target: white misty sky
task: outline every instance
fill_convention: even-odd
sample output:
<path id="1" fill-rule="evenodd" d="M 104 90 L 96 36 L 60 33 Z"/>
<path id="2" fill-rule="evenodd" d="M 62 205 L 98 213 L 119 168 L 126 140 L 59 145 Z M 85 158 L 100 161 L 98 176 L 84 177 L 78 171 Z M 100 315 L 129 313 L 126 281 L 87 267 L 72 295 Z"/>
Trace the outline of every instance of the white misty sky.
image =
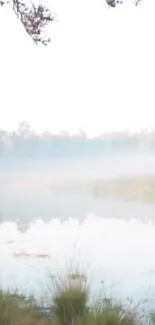
<path id="1" fill-rule="evenodd" d="M 42 47 L 36 48 L 11 10 L 6 7 L 0 9 L 0 39 L 1 43 L 0 66 L 0 127 L 10 130 L 15 129 L 21 120 L 27 120 L 33 128 L 39 131 L 48 130 L 56 133 L 64 129 L 75 134 L 79 129 L 83 129 L 91 136 L 102 132 L 117 131 L 128 129 L 132 131 L 142 128 L 155 128 L 155 21 L 154 17 L 155 9 L 155 0 L 143 0 L 143 5 L 135 9 L 131 3 L 132 0 L 128 0 L 126 4 L 118 7 L 114 10 L 108 9 L 103 0 L 50 0 L 50 7 L 60 21 L 51 24 L 49 31 L 53 42 L 46 48 Z"/>

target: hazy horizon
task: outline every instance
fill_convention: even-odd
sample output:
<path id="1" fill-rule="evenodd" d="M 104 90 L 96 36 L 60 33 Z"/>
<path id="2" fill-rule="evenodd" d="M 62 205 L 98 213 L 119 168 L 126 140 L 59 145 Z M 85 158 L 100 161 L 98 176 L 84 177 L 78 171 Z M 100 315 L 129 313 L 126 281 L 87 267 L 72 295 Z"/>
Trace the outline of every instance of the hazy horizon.
<path id="1" fill-rule="evenodd" d="M 72 135 L 64 131 L 58 134 L 54 134 L 49 132 L 39 133 L 31 128 L 26 122 L 20 124 L 16 131 L 10 132 L 0 129 L 0 165 L 2 170 L 11 164 L 10 168 L 17 167 L 22 161 L 23 167 L 25 163 L 28 169 L 30 164 L 34 161 L 38 163 L 42 161 L 47 165 L 51 159 L 63 159 L 89 159 L 105 159 L 111 155 L 114 155 L 115 159 L 118 155 L 122 155 L 122 160 L 124 155 L 130 154 L 131 156 L 140 154 L 141 155 L 154 155 L 155 151 L 155 132 L 153 131 L 141 130 L 143 131 L 135 133 L 125 132 L 103 133 L 92 138 L 88 137 L 82 130 L 77 134 Z"/>

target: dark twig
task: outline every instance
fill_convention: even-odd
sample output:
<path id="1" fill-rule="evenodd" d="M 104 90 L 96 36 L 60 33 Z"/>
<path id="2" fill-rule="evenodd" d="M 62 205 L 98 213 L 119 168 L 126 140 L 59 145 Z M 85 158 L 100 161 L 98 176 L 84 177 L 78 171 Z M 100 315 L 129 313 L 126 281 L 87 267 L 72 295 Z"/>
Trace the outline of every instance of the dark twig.
<path id="1" fill-rule="evenodd" d="M 110 7 L 115 8 L 118 3 L 120 3 L 120 1 L 118 0 L 106 0 L 107 3 Z"/>
<path id="2" fill-rule="evenodd" d="M 9 1 L 4 0 L 0 0 L 0 6 L 2 6 L 9 3 Z"/>
<path id="3" fill-rule="evenodd" d="M 106 0 L 107 5 L 113 8 L 117 7 L 116 6 L 116 5 L 121 4 L 125 1 L 122 0 Z M 133 1 L 136 7 L 137 6 L 140 4 L 141 0 L 133 0 Z"/>
<path id="4" fill-rule="evenodd" d="M 141 0 L 135 0 L 135 6 L 138 6 L 141 2 Z"/>

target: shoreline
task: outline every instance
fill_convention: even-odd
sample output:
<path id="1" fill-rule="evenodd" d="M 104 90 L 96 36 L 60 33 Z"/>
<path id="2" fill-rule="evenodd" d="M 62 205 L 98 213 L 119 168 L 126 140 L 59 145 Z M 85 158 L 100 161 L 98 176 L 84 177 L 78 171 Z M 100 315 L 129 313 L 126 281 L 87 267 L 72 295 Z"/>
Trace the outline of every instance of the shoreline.
<path id="1" fill-rule="evenodd" d="M 96 198 L 100 198 L 104 196 L 109 197 L 115 197 L 115 198 L 128 200 L 141 203 L 150 204 L 155 204 L 155 175 L 152 176 L 136 177 L 130 177 L 132 178 L 126 177 L 118 178 L 114 180 L 105 181 L 101 181 L 100 183 L 101 184 L 97 183 L 93 186 L 94 192 L 94 194 Z"/>

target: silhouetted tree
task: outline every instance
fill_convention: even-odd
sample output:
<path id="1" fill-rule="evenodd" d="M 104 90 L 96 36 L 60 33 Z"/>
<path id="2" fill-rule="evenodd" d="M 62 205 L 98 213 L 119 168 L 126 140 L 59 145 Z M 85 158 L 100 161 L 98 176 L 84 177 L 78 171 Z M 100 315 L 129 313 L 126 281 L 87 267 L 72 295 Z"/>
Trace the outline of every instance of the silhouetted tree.
<path id="1" fill-rule="evenodd" d="M 20 20 L 27 33 L 32 39 L 36 44 L 41 43 L 45 45 L 49 44 L 50 38 L 46 38 L 45 33 L 44 35 L 44 30 L 48 23 L 54 20 L 54 18 L 51 14 L 50 10 L 45 6 L 41 5 L 36 5 L 31 2 L 28 3 L 28 1 L 22 0 L 0 0 L 0 5 L 1 7 L 6 4 L 11 4 L 14 12 L 19 20 Z"/>

